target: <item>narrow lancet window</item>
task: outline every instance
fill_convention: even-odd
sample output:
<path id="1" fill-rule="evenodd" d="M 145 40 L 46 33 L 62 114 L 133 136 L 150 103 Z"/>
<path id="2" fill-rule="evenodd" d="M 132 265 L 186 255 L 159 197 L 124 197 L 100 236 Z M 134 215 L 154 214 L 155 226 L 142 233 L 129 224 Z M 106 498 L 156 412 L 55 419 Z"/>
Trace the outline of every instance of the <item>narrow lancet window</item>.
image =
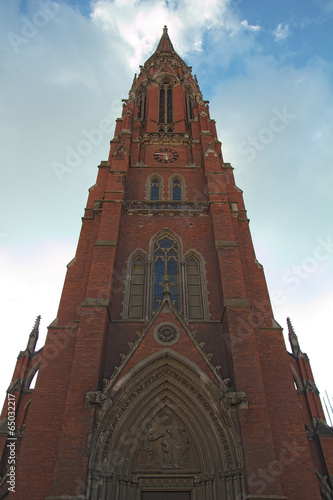
<path id="1" fill-rule="evenodd" d="M 138 256 L 133 262 L 132 268 L 130 288 L 129 307 L 129 318 L 138 319 L 143 318 L 144 314 L 143 308 L 144 306 L 144 295 L 145 273 L 145 262 L 142 256 Z"/>
<path id="2" fill-rule="evenodd" d="M 141 121 L 144 122 L 145 120 L 145 111 L 146 97 L 145 92 L 142 92 L 139 96 L 138 100 L 139 110 L 139 119 L 143 120 Z"/>
<path id="3" fill-rule="evenodd" d="M 159 123 L 163 123 L 165 124 L 169 123 L 173 123 L 173 92 L 171 84 L 168 82 L 163 82 L 160 87 L 159 94 Z"/>
<path id="4" fill-rule="evenodd" d="M 170 298 L 173 302 L 176 308 L 178 308 L 178 249 L 175 241 L 165 236 L 157 241 L 154 248 L 154 278 L 153 301 L 153 309 L 156 310 L 160 302 L 163 298 L 163 288 L 164 276 L 167 275 L 170 283 L 171 283 L 170 290 Z"/>
<path id="5" fill-rule="evenodd" d="M 203 319 L 202 287 L 200 273 L 200 265 L 198 261 L 195 257 L 190 257 L 187 262 L 186 268 L 187 272 L 188 303 L 189 319 Z"/>
<path id="6" fill-rule="evenodd" d="M 181 183 L 180 179 L 174 179 L 172 183 L 172 200 L 176 201 L 180 201 L 182 200 Z"/>
<path id="7" fill-rule="evenodd" d="M 155 201 L 159 200 L 160 198 L 160 182 L 158 178 L 154 178 L 151 180 L 150 193 L 150 200 Z"/>

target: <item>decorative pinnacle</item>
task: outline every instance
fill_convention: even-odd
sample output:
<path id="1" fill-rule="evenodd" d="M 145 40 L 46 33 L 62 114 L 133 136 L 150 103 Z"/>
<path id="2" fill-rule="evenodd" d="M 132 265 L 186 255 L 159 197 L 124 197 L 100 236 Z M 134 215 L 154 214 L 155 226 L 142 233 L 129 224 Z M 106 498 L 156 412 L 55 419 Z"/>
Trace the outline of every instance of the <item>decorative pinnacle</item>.
<path id="1" fill-rule="evenodd" d="M 40 315 L 36 318 L 34 326 L 29 336 L 29 338 L 27 346 L 27 350 L 31 353 L 35 351 L 35 349 L 39 334 L 39 328 L 41 317 Z"/>
<path id="2" fill-rule="evenodd" d="M 292 325 L 290 318 L 289 317 L 287 318 L 288 332 L 289 340 L 293 354 L 297 358 L 301 357 L 303 353 L 302 353 L 297 336 Z"/>
<path id="3" fill-rule="evenodd" d="M 164 25 L 163 29 L 163 33 L 167 33 L 168 31 L 167 25 Z"/>
<path id="4" fill-rule="evenodd" d="M 175 283 L 170 282 L 167 274 L 165 274 L 164 277 L 164 281 L 159 283 L 159 285 L 163 287 L 163 295 L 166 296 L 171 296 L 170 287 L 175 286 Z"/>

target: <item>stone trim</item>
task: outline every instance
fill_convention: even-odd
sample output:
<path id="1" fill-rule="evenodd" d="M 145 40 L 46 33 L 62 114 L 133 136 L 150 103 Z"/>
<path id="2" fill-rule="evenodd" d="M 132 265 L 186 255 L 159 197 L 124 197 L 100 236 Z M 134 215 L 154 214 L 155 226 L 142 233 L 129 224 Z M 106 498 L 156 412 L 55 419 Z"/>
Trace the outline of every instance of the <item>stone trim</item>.
<path id="1" fill-rule="evenodd" d="M 225 299 L 223 302 L 224 307 L 228 308 L 241 309 L 249 309 L 252 307 L 248 300 L 246 299 Z"/>
<path id="2" fill-rule="evenodd" d="M 127 201 L 123 202 L 123 210 L 126 215 L 158 215 L 162 216 L 175 215 L 188 215 L 207 216 L 209 211 L 209 206 L 208 202 L 171 201 L 161 201 L 163 200 L 153 201 L 149 200 L 145 201 Z"/>
<path id="3" fill-rule="evenodd" d="M 193 488 L 193 475 L 179 475 L 175 476 L 167 476 L 155 475 L 144 476 L 140 477 L 138 474 L 138 479 L 140 488 L 162 488 L 160 487 L 168 488 L 172 487 L 181 488 Z"/>
<path id="4" fill-rule="evenodd" d="M 95 246 L 115 246 L 117 245 L 117 241 L 109 240 L 98 240 L 95 242 Z"/>
<path id="5" fill-rule="evenodd" d="M 158 144 L 164 145 L 166 144 L 176 146 L 186 145 L 191 146 L 192 142 L 191 136 L 187 133 L 165 132 L 147 132 L 139 137 L 140 143 L 141 148 L 146 145 L 160 145 Z"/>
<path id="6" fill-rule="evenodd" d="M 223 248 L 234 247 L 238 247 L 238 246 L 237 242 L 233 241 L 215 241 L 215 244 L 216 248 Z"/>
<path id="7" fill-rule="evenodd" d="M 112 165 L 107 161 L 101 161 L 100 166 L 99 164 L 98 168 L 108 168 Z"/>

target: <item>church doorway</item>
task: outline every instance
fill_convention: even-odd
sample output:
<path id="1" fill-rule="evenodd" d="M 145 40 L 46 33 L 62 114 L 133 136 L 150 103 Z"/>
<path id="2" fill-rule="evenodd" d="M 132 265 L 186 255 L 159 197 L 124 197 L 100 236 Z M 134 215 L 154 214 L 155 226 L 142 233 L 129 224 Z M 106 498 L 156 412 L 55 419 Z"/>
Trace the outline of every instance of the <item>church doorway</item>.
<path id="1" fill-rule="evenodd" d="M 91 439 L 90 478 L 88 500 L 192 500 L 236 499 L 243 492 L 242 459 L 234 416 L 220 390 L 198 367 L 170 349 L 166 348 L 150 357 L 131 371 L 108 399 L 104 410 L 98 414 L 96 420 L 98 424 L 95 435 Z"/>

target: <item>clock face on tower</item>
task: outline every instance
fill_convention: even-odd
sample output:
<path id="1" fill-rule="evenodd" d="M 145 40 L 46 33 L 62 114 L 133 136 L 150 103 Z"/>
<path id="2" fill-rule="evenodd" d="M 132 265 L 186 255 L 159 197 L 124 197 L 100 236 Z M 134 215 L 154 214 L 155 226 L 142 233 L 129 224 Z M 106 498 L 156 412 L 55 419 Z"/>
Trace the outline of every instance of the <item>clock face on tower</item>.
<path id="1" fill-rule="evenodd" d="M 170 163 L 178 159 L 178 152 L 172 149 L 168 148 L 163 148 L 156 150 L 153 155 L 155 160 L 162 163 Z"/>

